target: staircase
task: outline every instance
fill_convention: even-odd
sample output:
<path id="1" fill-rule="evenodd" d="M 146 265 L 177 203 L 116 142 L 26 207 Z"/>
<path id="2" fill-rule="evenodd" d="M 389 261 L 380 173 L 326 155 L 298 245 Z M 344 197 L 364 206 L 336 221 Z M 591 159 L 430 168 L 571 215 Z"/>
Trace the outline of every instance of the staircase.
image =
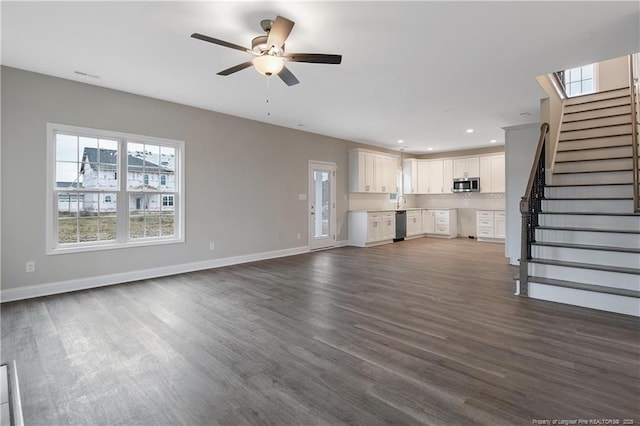
<path id="1" fill-rule="evenodd" d="M 634 214 L 633 197 L 632 112 L 629 87 L 569 99 L 565 102 L 560 136 L 550 185 L 545 185 L 534 240 L 531 245 L 531 258 L 528 262 L 528 297 L 535 298 L 631 315 L 640 316 L 640 215 Z"/>

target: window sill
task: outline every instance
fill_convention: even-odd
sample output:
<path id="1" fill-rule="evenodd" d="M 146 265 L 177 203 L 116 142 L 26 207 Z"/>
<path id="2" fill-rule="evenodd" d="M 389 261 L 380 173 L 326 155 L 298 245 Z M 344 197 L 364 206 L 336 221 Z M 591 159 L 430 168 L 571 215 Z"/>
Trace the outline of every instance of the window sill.
<path id="1" fill-rule="evenodd" d="M 78 253 L 98 251 L 135 248 L 171 244 L 178 244 L 186 242 L 184 238 L 166 238 L 158 237 L 160 238 L 146 239 L 143 241 L 131 241 L 126 243 L 110 242 L 98 243 L 87 245 L 77 246 L 79 245 L 51 248 L 48 249 L 46 255 L 56 255 Z"/>

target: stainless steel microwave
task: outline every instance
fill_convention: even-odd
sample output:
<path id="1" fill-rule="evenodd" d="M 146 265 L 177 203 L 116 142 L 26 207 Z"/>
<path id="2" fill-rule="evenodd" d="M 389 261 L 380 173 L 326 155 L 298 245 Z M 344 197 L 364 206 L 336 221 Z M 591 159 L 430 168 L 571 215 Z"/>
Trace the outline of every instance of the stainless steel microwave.
<path id="1" fill-rule="evenodd" d="M 453 184 L 452 188 L 453 192 L 480 192 L 479 177 L 473 178 L 453 178 Z"/>

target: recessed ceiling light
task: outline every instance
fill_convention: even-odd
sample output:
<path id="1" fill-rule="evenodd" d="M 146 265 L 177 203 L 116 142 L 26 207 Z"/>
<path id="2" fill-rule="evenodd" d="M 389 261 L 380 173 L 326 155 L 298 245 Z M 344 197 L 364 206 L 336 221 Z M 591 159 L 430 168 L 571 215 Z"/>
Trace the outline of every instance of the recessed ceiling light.
<path id="1" fill-rule="evenodd" d="M 399 144 L 405 143 L 403 142 L 405 141 L 401 139 L 397 141 Z"/>
<path id="2" fill-rule="evenodd" d="M 428 147 L 427 149 L 428 151 L 432 151 L 434 149 L 432 147 Z"/>
<path id="3" fill-rule="evenodd" d="M 489 141 L 491 142 L 489 143 L 495 143 L 498 141 L 494 139 L 493 139 Z"/>
<path id="4" fill-rule="evenodd" d="M 467 129 L 466 132 L 469 133 L 473 133 L 474 131 L 474 130 L 470 128 L 471 129 Z"/>

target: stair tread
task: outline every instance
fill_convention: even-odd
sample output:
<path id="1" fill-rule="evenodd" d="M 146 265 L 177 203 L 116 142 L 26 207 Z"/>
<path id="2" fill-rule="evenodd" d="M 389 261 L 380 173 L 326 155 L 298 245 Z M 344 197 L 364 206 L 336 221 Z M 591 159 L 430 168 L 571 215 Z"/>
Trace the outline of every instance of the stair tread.
<path id="1" fill-rule="evenodd" d="M 583 102 L 573 102 L 574 100 L 578 100 L 585 99 L 589 97 L 593 97 L 600 94 L 619 91 L 624 89 L 629 90 L 629 86 L 614 89 L 610 89 L 605 91 L 601 91 L 575 96 L 569 97 L 565 106 L 571 106 L 580 105 L 607 100 L 629 97 L 630 95 L 629 93 L 608 97 L 603 97 L 598 99 L 586 100 Z"/>
<path id="2" fill-rule="evenodd" d="M 598 216 L 610 216 L 614 217 L 629 216 L 631 217 L 636 216 L 640 216 L 635 213 L 629 213 L 607 212 L 579 212 L 565 211 L 561 212 L 549 211 L 542 211 L 538 213 L 541 214 L 565 215 L 575 215 Z"/>
<path id="3" fill-rule="evenodd" d="M 566 120 L 563 118 L 562 122 L 563 124 L 568 123 L 577 123 L 581 122 L 601 119 L 617 117 L 631 115 L 631 113 L 629 112 L 625 112 L 623 113 L 619 113 L 594 117 L 577 119 L 571 120 Z M 572 113 L 566 113 L 569 114 L 575 114 L 578 112 L 574 112 Z M 586 112 L 584 111 L 580 111 L 580 113 Z M 614 107 L 608 107 L 611 108 L 616 108 Z M 618 107 L 620 106 L 615 106 Z"/>
<path id="4" fill-rule="evenodd" d="M 615 155 L 617 156 L 613 156 L 594 158 L 583 158 L 571 160 L 557 160 L 556 159 L 555 164 L 566 163 L 589 162 L 598 161 L 606 161 L 611 160 L 626 159 L 631 157 L 628 155 Z M 561 152 L 567 152 L 565 151 L 558 151 Z M 584 150 L 579 150 L 582 151 Z"/>
<path id="5" fill-rule="evenodd" d="M 589 130 L 614 127 L 630 125 L 631 123 L 631 117 L 629 123 L 622 123 L 608 124 L 604 124 L 586 128 L 577 129 L 561 130 L 561 134 L 565 133 L 582 131 Z"/>
<path id="6" fill-rule="evenodd" d="M 633 171 L 633 168 L 625 168 L 621 169 L 599 170 L 574 171 L 569 171 L 565 172 L 561 171 L 555 171 L 552 173 L 557 174 L 564 174 L 562 175 L 571 174 L 576 174 L 593 173 L 614 172 L 625 172 L 629 171 L 629 172 Z"/>
<path id="7" fill-rule="evenodd" d="M 546 187 L 553 188 L 570 187 L 574 187 L 595 186 L 607 186 L 616 185 L 614 186 L 626 185 L 628 186 L 633 185 L 633 182 L 629 182 L 627 183 L 597 183 L 575 184 L 549 184 L 544 186 Z"/>
<path id="8" fill-rule="evenodd" d="M 593 136 L 584 137 L 568 139 L 560 139 L 559 138 L 558 143 L 575 141 L 584 141 L 594 139 L 599 139 L 609 137 L 630 136 L 631 136 L 631 130 L 628 131 L 622 132 L 621 132 L 609 135 Z"/>
<path id="9" fill-rule="evenodd" d="M 564 150 L 560 149 L 559 150 L 560 146 L 558 146 L 557 153 L 560 153 L 582 151 L 604 150 L 608 149 L 613 148 L 632 147 L 632 144 L 628 143 L 623 143 L 625 144 L 609 145 L 601 146 L 585 148 L 564 149 Z M 567 142 L 565 141 L 561 141 L 558 143 Z"/>
<path id="10" fill-rule="evenodd" d="M 605 286 L 560 280 L 550 278 L 533 276 L 529 276 L 527 281 L 536 283 L 576 289 L 601 293 L 611 294 L 630 297 L 640 298 L 640 291 L 616 288 Z"/>
<path id="11" fill-rule="evenodd" d="M 608 201 L 623 200 L 633 200 L 633 197 L 578 197 L 574 198 L 566 197 L 545 197 L 541 200 L 559 200 L 563 201 L 568 200 L 591 201 L 604 200 Z"/>
<path id="12" fill-rule="evenodd" d="M 603 110 L 625 106 L 629 105 L 629 103 L 625 102 L 620 104 L 603 106 L 593 108 L 589 108 L 577 111 L 564 111 L 563 116 L 574 114 L 578 114 L 586 112 L 598 111 Z M 626 96 L 622 96 L 614 98 L 604 99 L 604 101 L 609 100 L 615 99 L 617 100 L 621 100 L 626 97 L 630 97 L 627 94 Z M 566 107 L 570 107 L 574 105 L 566 105 Z M 586 105 L 587 103 L 582 104 L 576 104 L 579 105 Z"/>
<path id="13" fill-rule="evenodd" d="M 534 258 L 529 260 L 530 263 L 547 264 L 547 265 L 571 267 L 575 268 L 597 270 L 611 272 L 623 273 L 636 275 L 640 275 L 640 269 L 607 265 L 601 265 L 586 263 L 563 261 L 554 260 L 548 259 L 544 259 Z"/>
<path id="14" fill-rule="evenodd" d="M 568 243 L 544 242 L 537 241 L 532 243 L 532 245 L 542 246 L 557 247 L 578 249 L 591 250 L 608 251 L 617 252 L 632 253 L 636 253 L 640 254 L 640 249 L 633 248 L 605 246 Z"/>
<path id="15" fill-rule="evenodd" d="M 631 234 L 636 234 L 640 235 L 640 231 L 630 230 L 625 229 L 621 230 L 615 229 L 591 228 L 585 227 L 573 227 L 551 226 L 539 226 L 535 229 L 545 230 L 558 231 L 596 232 L 608 233 Z"/>

